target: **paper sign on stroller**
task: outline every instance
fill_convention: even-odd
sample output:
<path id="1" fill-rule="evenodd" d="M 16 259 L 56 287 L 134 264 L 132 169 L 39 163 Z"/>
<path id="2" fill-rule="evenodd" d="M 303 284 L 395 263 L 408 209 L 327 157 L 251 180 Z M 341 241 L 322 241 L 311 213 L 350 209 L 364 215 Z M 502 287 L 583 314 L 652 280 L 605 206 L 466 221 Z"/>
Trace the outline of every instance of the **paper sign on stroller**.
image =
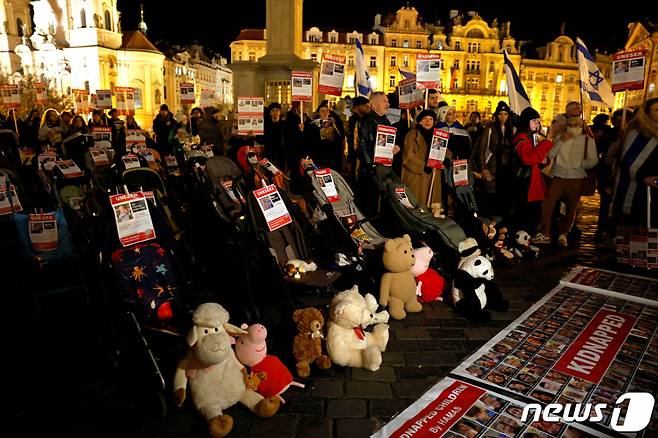
<path id="1" fill-rule="evenodd" d="M 438 129 L 434 129 L 434 132 L 431 143 L 427 166 L 432 168 L 441 169 L 443 168 L 442 162 L 444 161 L 447 149 L 448 141 L 450 133 Z"/>
<path id="2" fill-rule="evenodd" d="M 144 193 L 139 192 L 126 195 L 110 195 L 110 201 L 113 209 L 119 240 L 124 247 L 150 240 L 156 238 L 154 228 L 148 208 L 146 198 Z"/>
<path id="3" fill-rule="evenodd" d="M 274 231 L 282 227 L 291 223 L 292 219 L 275 185 L 268 185 L 270 186 L 255 190 L 254 194 L 263 213 L 267 222 L 270 231 Z"/>
<path id="4" fill-rule="evenodd" d="M 105 150 L 106 149 L 90 148 L 89 151 L 93 161 L 94 165 L 97 166 L 109 165 L 109 159 Z"/>
<path id="5" fill-rule="evenodd" d="M 165 162 L 167 167 L 178 167 L 178 164 L 176 156 L 170 155 L 166 155 L 165 158 Z"/>
<path id="6" fill-rule="evenodd" d="M 131 152 L 131 151 L 146 147 L 146 139 L 144 134 L 142 130 L 126 130 L 126 151 Z"/>
<path id="7" fill-rule="evenodd" d="M 320 186 L 326 197 L 329 202 L 337 202 L 340 198 L 337 191 L 330 169 L 325 168 L 323 169 L 314 170 L 315 175 Z"/>
<path id="8" fill-rule="evenodd" d="M 56 165 L 62 173 L 65 178 L 74 178 L 78 177 L 83 176 L 83 173 L 73 160 L 64 160 L 60 161 L 56 161 Z"/>
<path id="9" fill-rule="evenodd" d="M 38 168 L 48 171 L 52 171 L 55 165 L 56 160 L 57 162 L 56 153 L 53 151 L 48 151 L 41 153 L 38 157 Z"/>
<path id="10" fill-rule="evenodd" d="M 39 252 L 46 251 L 52 251 L 58 249 L 58 237 L 57 224 L 55 214 L 30 214 L 28 219 L 29 221 L 29 232 L 30 240 L 35 251 Z"/>
<path id="11" fill-rule="evenodd" d="M 469 184 L 468 173 L 468 164 L 467 160 L 457 160 L 453 162 L 453 179 L 455 187 L 464 186 Z"/>
<path id="12" fill-rule="evenodd" d="M 281 173 L 279 169 L 267 159 L 263 157 L 263 159 L 259 161 L 259 164 L 266 168 L 271 174 L 275 176 L 280 173 Z"/>
<path id="13" fill-rule="evenodd" d="M 396 195 L 398 199 L 402 204 L 404 206 L 407 208 L 412 209 L 414 208 L 407 197 L 406 190 L 404 187 L 396 187 L 395 190 Z"/>
<path id="14" fill-rule="evenodd" d="M 240 204 L 245 202 L 241 192 L 237 191 L 237 195 L 239 195 L 240 199 L 236 196 L 236 192 L 233 188 L 233 181 L 231 180 L 226 180 L 221 183 L 223 188 L 229 196 L 231 200 L 234 204 Z"/>
<path id="15" fill-rule="evenodd" d="M 19 212 L 23 210 L 16 192 L 15 186 L 11 185 L 9 187 L 9 193 L 7 193 L 6 183 L 4 177 L 0 177 L 0 215 L 6 215 L 12 212 L 12 205 L 14 212 Z M 10 203 L 9 196 L 11 196 L 11 201 Z"/>
<path id="16" fill-rule="evenodd" d="M 395 145 L 396 129 L 395 127 L 383 125 L 378 125 L 375 147 L 374 163 L 381 164 L 388 166 L 392 166 L 393 160 L 393 149 Z"/>
<path id="17" fill-rule="evenodd" d="M 126 170 L 128 169 L 137 168 L 141 166 L 139 160 L 139 158 L 134 154 L 127 154 L 129 155 L 124 155 L 122 158 L 123 163 Z"/>

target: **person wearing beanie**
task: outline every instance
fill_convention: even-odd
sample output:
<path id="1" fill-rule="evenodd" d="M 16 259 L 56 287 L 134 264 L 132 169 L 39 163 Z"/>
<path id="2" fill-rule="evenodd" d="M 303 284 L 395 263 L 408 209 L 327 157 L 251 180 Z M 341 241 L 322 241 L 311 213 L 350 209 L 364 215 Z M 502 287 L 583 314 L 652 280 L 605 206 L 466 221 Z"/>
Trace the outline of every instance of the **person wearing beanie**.
<path id="1" fill-rule="evenodd" d="M 461 123 L 457 120 L 456 109 L 452 106 L 445 105 L 438 108 L 437 112 L 438 116 L 438 122 L 436 127 L 451 134 L 448 143 L 448 149 L 447 158 L 454 160 L 469 159 L 471 155 L 471 140 L 470 136 Z"/>
<path id="2" fill-rule="evenodd" d="M 406 136 L 404 141 L 402 175 L 402 180 L 412 191 L 421 206 L 430 208 L 434 204 L 441 203 L 441 177 L 439 169 L 434 177 L 434 182 L 432 186 L 432 177 L 433 169 L 427 166 L 436 118 L 435 113 L 432 109 L 425 109 L 419 113 L 416 119 L 417 124 Z M 430 194 L 430 185 L 432 190 Z"/>
<path id="3" fill-rule="evenodd" d="M 546 194 L 546 187 L 539 166 L 547 164 L 547 155 L 553 147 L 552 141 L 541 134 L 540 114 L 529 106 L 520 113 L 518 131 L 512 140 L 514 150 L 514 157 L 513 164 L 516 177 L 514 215 L 514 230 L 524 230 L 533 235 L 537 227 L 540 215 L 541 203 Z"/>
<path id="4" fill-rule="evenodd" d="M 166 104 L 162 104 L 159 113 L 153 121 L 153 133 L 155 134 L 156 148 L 162 156 L 171 154 L 171 147 L 169 143 L 169 139 L 170 133 L 176 128 L 176 121 Z"/>
<path id="5" fill-rule="evenodd" d="M 512 166 L 512 157 L 513 151 L 511 145 L 514 132 L 511 122 L 510 115 L 511 111 L 506 102 L 499 102 L 493 115 L 493 122 L 486 127 L 475 143 L 470 161 L 476 181 L 476 197 L 481 214 L 485 216 L 498 216 L 504 219 L 510 219 L 512 204 L 510 194 L 514 184 L 514 178 Z"/>

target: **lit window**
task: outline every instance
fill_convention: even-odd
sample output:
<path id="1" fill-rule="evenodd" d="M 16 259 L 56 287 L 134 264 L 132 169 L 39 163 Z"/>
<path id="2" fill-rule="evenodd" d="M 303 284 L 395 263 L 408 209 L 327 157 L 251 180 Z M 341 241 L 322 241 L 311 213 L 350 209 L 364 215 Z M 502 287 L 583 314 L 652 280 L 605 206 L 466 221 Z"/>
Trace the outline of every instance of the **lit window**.
<path id="1" fill-rule="evenodd" d="M 353 56 L 349 56 L 348 59 L 348 66 L 354 66 L 354 58 Z"/>
<path id="2" fill-rule="evenodd" d="M 404 48 L 408 48 L 409 46 L 409 42 L 408 40 L 404 40 L 403 45 Z"/>
<path id="3" fill-rule="evenodd" d="M 409 67 L 409 58 L 406 54 L 403 59 L 403 66 L 405 67 Z"/>
<path id="4" fill-rule="evenodd" d="M 499 92 L 502 93 L 506 93 L 507 91 L 507 89 L 506 80 L 501 80 L 500 83 L 499 88 Z"/>
<path id="5" fill-rule="evenodd" d="M 391 67 L 395 67 L 396 65 L 396 56 L 391 56 L 390 61 L 390 65 Z"/>
<path id="6" fill-rule="evenodd" d="M 252 62 L 256 60 L 256 52 L 249 52 L 249 61 L 253 61 Z"/>
<path id="7" fill-rule="evenodd" d="M 562 83 L 563 81 L 563 75 L 561 74 L 557 74 L 556 77 L 556 83 Z"/>

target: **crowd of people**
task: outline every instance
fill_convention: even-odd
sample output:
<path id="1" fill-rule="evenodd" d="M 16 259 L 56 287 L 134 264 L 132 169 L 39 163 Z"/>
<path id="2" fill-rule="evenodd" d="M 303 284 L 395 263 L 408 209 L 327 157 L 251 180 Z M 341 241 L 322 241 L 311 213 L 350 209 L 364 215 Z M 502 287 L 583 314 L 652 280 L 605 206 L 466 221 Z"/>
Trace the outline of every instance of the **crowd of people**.
<path id="1" fill-rule="evenodd" d="M 490 119 L 486 120 L 477 112 L 470 113 L 467 124 L 459 123 L 457 109 L 442 101 L 437 90 L 428 90 L 427 106 L 401 112 L 400 120 L 392 124 L 389 119 L 389 95 L 379 92 L 340 101 L 333 109 L 326 100 L 311 113 L 302 113 L 299 102 L 294 102 L 286 110 L 276 101 L 265 108 L 264 134 L 254 137 L 238 136 L 233 124 L 216 108 L 193 108 L 188 115 L 180 112 L 175 115 L 163 104 L 152 125 L 152 136 L 145 132 L 147 142 L 163 156 L 180 152 L 185 139 L 198 135 L 200 144 L 211 145 L 215 154 L 233 157 L 240 145 L 257 143 L 264 146 L 264 156 L 291 177 L 291 190 L 296 188 L 300 159 L 310 156 L 317 167 L 338 170 L 356 187 L 358 201 L 367 213 L 375 213 L 377 191 L 373 189 L 372 177 L 377 167 L 374 157 L 378 126 L 396 127 L 392 169 L 412 191 L 419 203 L 438 214 L 457 215 L 464 213 L 456 200 L 454 187 L 447 185 L 454 160 L 467 160 L 471 184 L 477 204 L 476 214 L 506 224 L 514 230 L 526 230 L 532 235 L 534 244 L 545 244 L 556 241 L 559 246 L 568 247 L 569 234 L 578 232 L 574 225 L 582 193 L 591 194 L 591 182 L 596 182 L 600 199 L 597 238 L 605 242 L 615 235 L 615 227 L 621 224 L 639 226 L 647 224 L 647 190 L 658 187 L 658 99 L 650 99 L 633 111 L 616 110 L 612 115 L 597 114 L 589 126 L 584 122 L 580 103 L 571 101 L 549 127 L 541 128 L 541 114 L 530 107 L 514 115 L 507 103 L 500 101 Z M 89 133 L 93 127 L 111 127 L 113 144 L 118 152 L 124 150 L 126 130 L 140 129 L 133 116 L 120 117 L 117 110 L 94 110 L 88 121 L 82 115 L 48 109 L 43 116 L 35 109 L 23 120 L 10 113 L 2 123 L 2 128 L 19 131 L 21 145 L 38 148 L 47 144 L 60 148 L 69 136 Z M 428 167 L 428 159 L 436 129 L 450 133 L 442 169 Z M 623 117 L 629 122 L 622 127 Z"/>

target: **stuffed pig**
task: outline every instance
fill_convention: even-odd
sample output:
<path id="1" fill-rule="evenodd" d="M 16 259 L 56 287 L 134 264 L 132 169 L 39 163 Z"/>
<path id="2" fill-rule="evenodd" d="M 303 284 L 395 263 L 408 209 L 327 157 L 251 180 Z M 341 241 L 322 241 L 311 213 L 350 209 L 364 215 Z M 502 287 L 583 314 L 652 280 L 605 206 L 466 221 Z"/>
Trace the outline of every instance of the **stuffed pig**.
<path id="1" fill-rule="evenodd" d="M 254 324 L 250 326 L 246 324 L 242 324 L 241 329 L 246 331 L 246 334 L 242 334 L 238 336 L 235 344 L 236 356 L 241 363 L 249 367 L 251 372 L 260 378 L 260 382 L 257 387 L 257 392 L 264 397 L 270 397 L 277 396 L 281 402 L 286 403 L 280 394 L 284 392 L 292 385 L 304 388 L 304 385 L 293 381 L 292 375 L 282 362 L 275 356 L 271 355 L 267 355 L 267 347 L 266 343 L 267 329 L 261 324 Z"/>
<path id="2" fill-rule="evenodd" d="M 419 302 L 443 301 L 442 293 L 445 285 L 445 280 L 433 269 L 429 266 L 434 254 L 431 248 L 427 247 L 414 249 L 415 263 L 411 270 L 417 282 L 417 293 Z"/>

